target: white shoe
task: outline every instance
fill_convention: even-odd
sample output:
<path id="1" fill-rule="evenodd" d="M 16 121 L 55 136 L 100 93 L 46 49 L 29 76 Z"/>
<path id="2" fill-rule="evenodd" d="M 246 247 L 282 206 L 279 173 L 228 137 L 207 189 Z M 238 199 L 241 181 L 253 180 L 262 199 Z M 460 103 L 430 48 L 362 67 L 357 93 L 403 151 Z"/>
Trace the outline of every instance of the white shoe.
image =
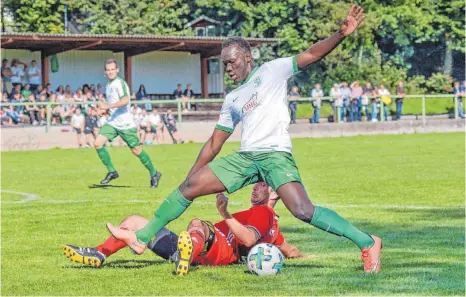
<path id="1" fill-rule="evenodd" d="M 38 124 L 38 122 L 37 121 L 33 121 L 33 126 L 37 126 Z"/>
<path id="2" fill-rule="evenodd" d="M 42 120 L 40 123 L 41 126 L 46 125 L 46 121 Z"/>

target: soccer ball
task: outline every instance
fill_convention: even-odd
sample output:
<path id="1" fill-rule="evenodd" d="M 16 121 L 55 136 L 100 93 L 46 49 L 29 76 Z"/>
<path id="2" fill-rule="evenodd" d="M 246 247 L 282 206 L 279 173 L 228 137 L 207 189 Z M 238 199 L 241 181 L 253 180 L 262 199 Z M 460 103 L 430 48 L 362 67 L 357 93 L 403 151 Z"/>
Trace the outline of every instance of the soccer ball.
<path id="1" fill-rule="evenodd" d="M 249 271 L 254 274 L 261 276 L 272 275 L 279 273 L 282 267 L 284 262 L 284 258 L 280 250 L 274 244 L 261 243 L 253 247 L 249 252 L 247 259 L 247 263 Z"/>

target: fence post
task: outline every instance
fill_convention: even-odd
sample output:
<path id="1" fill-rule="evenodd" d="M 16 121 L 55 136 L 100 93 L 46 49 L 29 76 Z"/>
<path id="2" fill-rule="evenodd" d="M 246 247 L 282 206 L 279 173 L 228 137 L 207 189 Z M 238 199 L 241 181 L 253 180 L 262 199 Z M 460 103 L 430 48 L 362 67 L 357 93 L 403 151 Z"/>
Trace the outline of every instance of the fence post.
<path id="1" fill-rule="evenodd" d="M 46 109 L 46 133 L 48 133 L 50 129 L 51 123 L 51 104 L 50 100 L 47 104 Z"/>
<path id="2" fill-rule="evenodd" d="M 459 113 L 458 106 L 458 99 L 456 95 L 454 98 L 454 119 L 457 120 L 458 120 L 458 111 Z"/>
<path id="3" fill-rule="evenodd" d="M 178 98 L 177 100 L 177 104 L 178 114 L 178 123 L 181 124 L 182 120 L 182 107 L 181 102 Z"/>
<path id="4" fill-rule="evenodd" d="M 380 120 L 381 122 L 385 121 L 384 108 L 384 102 L 383 104 L 382 100 L 380 100 Z"/>
<path id="5" fill-rule="evenodd" d="M 336 110 L 337 116 L 336 114 L 337 123 L 341 123 L 341 117 L 340 106 L 336 106 Z"/>
<path id="6" fill-rule="evenodd" d="M 424 94 L 422 97 L 422 121 L 424 125 L 426 122 L 426 99 Z"/>

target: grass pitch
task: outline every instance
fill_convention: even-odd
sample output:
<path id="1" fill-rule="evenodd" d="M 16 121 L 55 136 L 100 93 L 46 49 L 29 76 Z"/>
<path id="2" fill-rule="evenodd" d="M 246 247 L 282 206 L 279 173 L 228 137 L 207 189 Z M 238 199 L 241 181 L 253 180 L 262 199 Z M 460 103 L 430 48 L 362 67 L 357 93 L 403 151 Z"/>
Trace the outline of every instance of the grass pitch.
<path id="1" fill-rule="evenodd" d="M 163 199 L 183 180 L 201 148 L 200 144 L 168 145 L 145 148 L 163 174 L 160 188 L 150 189 L 147 171 L 126 147 L 108 149 L 121 178 L 112 183 L 115 187 L 99 188 L 92 186 L 103 178 L 105 171 L 94 150 L 56 150 L 2 153 L 2 191 L 14 191 L 38 195 L 37 199 L 23 203 L 19 201 L 35 197 L 2 192 L 2 242 L 1 285 L 2 295 L 101 295 L 404 295 L 465 295 L 464 210 L 464 133 L 399 135 L 322 139 L 294 139 L 294 155 L 305 185 L 314 203 L 332 208 L 363 230 L 380 236 L 384 241 L 381 275 L 363 275 L 359 251 L 354 244 L 345 239 L 328 234 L 298 221 L 290 215 L 281 202 L 278 208 L 282 231 L 289 242 L 315 257 L 309 260 L 286 260 L 282 275 L 260 278 L 246 273 L 246 265 L 235 265 L 228 267 L 201 267 L 182 278 L 172 275 L 173 265 L 148 252 L 141 256 L 135 256 L 126 249 L 108 259 L 103 268 L 94 269 L 70 262 L 61 253 L 60 244 L 69 243 L 85 246 L 95 246 L 108 237 L 104 222 L 118 223 L 128 214 L 139 214 L 150 217 Z M 170 224 L 169 228 L 177 233 L 185 228 L 189 220 L 196 216 L 217 222 L 220 218 L 215 209 L 214 196 L 198 199 L 182 217 Z M 250 187 L 231 195 L 230 211 L 237 211 L 249 207 Z M 227 143 L 221 154 L 226 154 L 238 148 L 239 143 Z"/>

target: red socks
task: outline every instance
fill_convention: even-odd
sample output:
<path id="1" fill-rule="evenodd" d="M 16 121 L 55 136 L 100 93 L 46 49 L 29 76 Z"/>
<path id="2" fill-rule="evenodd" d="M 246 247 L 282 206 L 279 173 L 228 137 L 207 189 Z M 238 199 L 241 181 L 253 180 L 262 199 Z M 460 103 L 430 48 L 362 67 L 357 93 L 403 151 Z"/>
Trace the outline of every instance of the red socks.
<path id="1" fill-rule="evenodd" d="M 112 236 L 111 236 L 102 244 L 97 246 L 96 249 L 108 257 L 123 248 L 127 246 L 123 241 L 119 240 Z M 124 227 L 120 227 L 120 229 L 127 230 L 129 230 L 128 229 Z"/>

